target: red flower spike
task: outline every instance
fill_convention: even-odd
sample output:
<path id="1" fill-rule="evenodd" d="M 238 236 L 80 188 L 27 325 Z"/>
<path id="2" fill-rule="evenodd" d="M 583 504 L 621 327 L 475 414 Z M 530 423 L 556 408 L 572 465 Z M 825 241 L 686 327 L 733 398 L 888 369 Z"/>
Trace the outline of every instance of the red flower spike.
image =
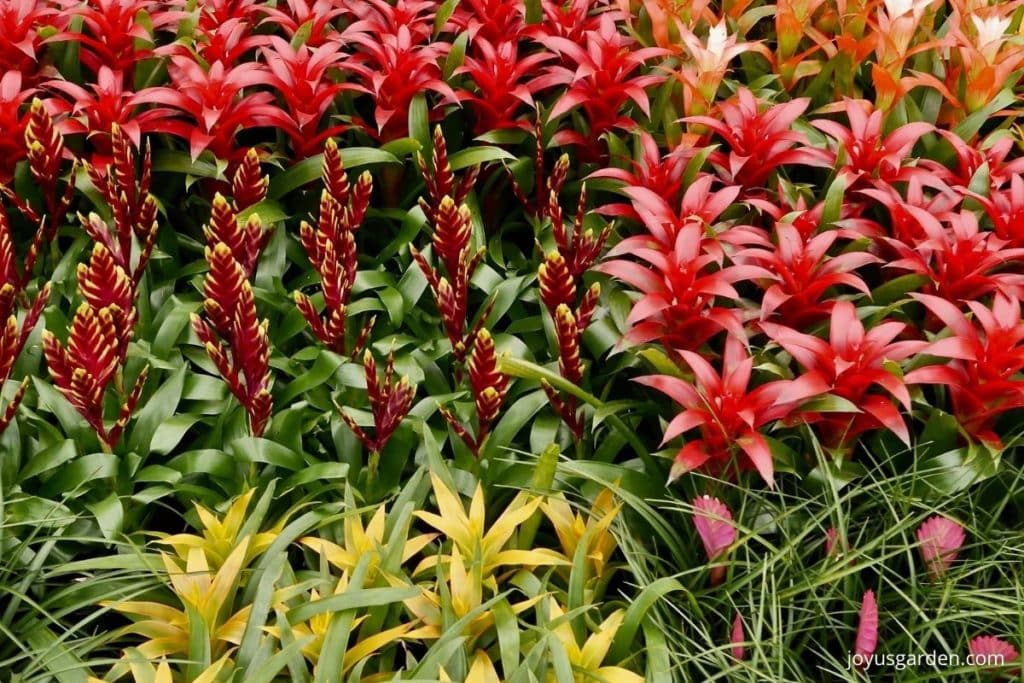
<path id="1" fill-rule="evenodd" d="M 552 251 L 538 269 L 538 277 L 541 299 L 548 311 L 553 315 L 560 304 L 570 306 L 575 305 L 577 293 L 575 281 L 568 268 L 565 259 L 559 251 Z"/>
<path id="2" fill-rule="evenodd" d="M 136 285 L 122 267 L 116 263 L 110 251 L 100 242 L 94 246 L 88 266 L 80 263 L 77 268 L 78 288 L 86 302 L 95 310 L 109 309 L 115 321 L 117 336 L 116 356 L 119 363 L 123 363 L 126 357 L 137 315 L 135 307 Z"/>
<path id="3" fill-rule="evenodd" d="M 577 325 L 581 333 L 590 325 L 600 297 L 601 289 L 599 283 L 594 283 L 586 292 L 576 313 Z"/>
<path id="4" fill-rule="evenodd" d="M 423 154 L 417 154 L 417 164 L 423 177 L 429 199 L 420 197 L 418 201 L 430 224 L 438 225 L 440 206 L 445 197 L 449 197 L 457 207 L 464 203 L 478 176 L 480 169 L 479 165 L 472 166 L 458 182 L 449 162 L 446 143 L 441 128 L 436 126 L 433 135 L 433 150 L 429 169 Z"/>
<path id="5" fill-rule="evenodd" d="M 254 436 L 261 436 L 270 420 L 272 405 L 269 388 L 271 378 L 269 370 L 270 348 L 268 333 L 269 320 L 258 318 L 252 286 L 248 280 L 267 238 L 258 214 L 254 213 L 244 226 L 239 226 L 236 208 L 219 193 L 214 200 L 210 223 L 203 228 L 210 245 L 206 248 L 206 258 L 210 266 L 204 285 L 204 312 L 212 327 L 196 313 L 191 318 L 192 326 L 218 371 L 248 415 L 250 430 Z"/>
<path id="6" fill-rule="evenodd" d="M 435 214 L 435 230 L 432 238 L 434 250 L 444 269 L 445 276 L 427 262 L 425 258 L 415 247 L 410 246 L 411 253 L 427 280 L 432 291 L 456 361 L 461 363 L 472 346 L 475 329 L 466 334 L 468 306 L 469 283 L 485 252 L 483 248 L 474 253 L 471 249 L 472 230 L 471 215 L 467 206 L 457 206 L 451 196 L 444 196 L 438 204 Z M 482 317 L 477 325 L 484 321 Z"/>
<path id="7" fill-rule="evenodd" d="M 367 386 L 367 391 L 374 422 L 375 431 L 373 438 L 368 435 L 336 404 L 340 416 L 371 454 L 379 454 L 410 410 L 415 396 L 415 388 L 410 385 L 408 377 L 404 377 L 393 383 L 394 365 L 394 352 L 389 353 L 385 370 L 383 381 L 379 381 L 376 363 L 370 349 L 364 352 L 364 370 Z"/>
<path id="8" fill-rule="evenodd" d="M 128 132 L 116 123 L 111 129 L 110 138 L 111 157 L 109 163 L 102 168 L 86 163 L 86 169 L 91 181 L 112 210 L 114 221 L 114 228 L 112 234 L 103 221 L 91 214 L 87 219 L 80 217 L 83 226 L 94 240 L 104 243 L 111 252 L 116 262 L 138 281 L 150 256 L 157 229 L 157 207 L 155 199 L 150 193 L 152 163 L 150 150 L 147 145 L 142 157 L 141 172 L 136 170 L 136 153 Z M 139 239 L 143 246 L 136 265 L 132 270 L 132 235 Z"/>
<path id="9" fill-rule="evenodd" d="M 114 307 L 96 309 L 84 301 L 79 307 L 72 321 L 66 348 L 49 330 L 43 331 L 43 349 L 53 382 L 69 402 L 94 430 L 105 448 L 110 449 L 116 442 L 121 430 L 117 428 L 108 432 L 103 419 L 103 398 L 110 383 L 119 369 L 118 350 L 119 329 L 116 320 L 119 311 Z M 129 416 L 134 406 L 126 404 Z"/>
<path id="10" fill-rule="evenodd" d="M 908 412 L 911 407 L 909 393 L 902 378 L 887 368 L 888 363 L 898 363 L 923 350 L 928 344 L 922 341 L 892 341 L 907 329 L 905 324 L 891 321 L 883 322 L 866 331 L 851 301 L 839 301 L 832 306 L 829 342 L 784 326 L 761 322 L 760 327 L 770 338 L 781 346 L 806 370 L 826 379 L 831 393 L 848 400 L 862 411 L 852 415 L 844 413 L 815 414 L 799 411 L 794 415 L 797 419 L 821 425 L 824 443 L 833 448 L 847 448 L 865 431 L 881 428 L 889 429 L 906 444 L 910 444 L 909 429 L 889 397 L 895 398 Z"/>
<path id="11" fill-rule="evenodd" d="M 44 188 L 51 188 L 56 183 L 64 153 L 64 141 L 42 101 L 34 98 L 25 130 L 25 138 L 28 151 L 28 160 L 31 173 Z"/>
<path id="12" fill-rule="evenodd" d="M 318 219 L 315 228 L 304 220 L 300 227 L 300 239 L 314 269 L 319 274 L 326 307 L 321 314 L 305 294 L 296 291 L 293 295 L 297 305 L 317 338 L 337 353 L 346 353 L 347 314 L 346 310 L 356 276 L 358 254 L 355 241 L 355 235 L 367 211 L 372 191 L 372 176 L 364 171 L 354 185 L 350 184 L 336 143 L 330 139 L 326 142 L 322 172 L 325 188 L 321 196 Z M 354 355 L 359 352 L 358 343 Z"/>
<path id="13" fill-rule="evenodd" d="M 571 309 L 566 304 L 560 304 L 556 309 L 554 316 L 556 336 L 559 348 L 559 367 L 561 375 L 571 382 L 578 385 L 582 382 L 583 366 L 580 355 L 580 332 Z"/>
<path id="14" fill-rule="evenodd" d="M 826 393 L 830 385 L 820 373 L 809 372 L 794 380 L 778 380 L 760 386 L 752 390 L 748 388 L 753 368 L 753 361 L 742 341 L 730 334 L 726 339 L 721 375 L 701 355 L 685 350 L 679 352 L 694 373 L 696 382 L 692 383 L 673 376 L 659 375 L 641 377 L 634 380 L 664 393 L 683 406 L 684 410 L 669 423 L 664 436 L 664 443 L 691 429 L 699 429 L 701 438 L 688 441 L 677 455 L 670 474 L 670 482 L 684 473 L 700 467 L 709 467 L 712 472 L 722 472 L 733 456 L 742 456 L 741 467 L 753 466 L 771 487 L 774 470 L 771 452 L 760 430 L 765 427 L 792 414 L 801 403 Z"/>
<path id="15" fill-rule="evenodd" d="M 443 416 L 460 438 L 477 457 L 489 433 L 490 427 L 496 419 L 507 394 L 509 378 L 498 370 L 498 361 L 493 340 L 487 328 L 480 328 L 476 334 L 468 364 L 470 384 L 475 404 L 477 419 L 477 427 L 475 437 L 458 419 L 450 410 L 439 406 Z"/>
<path id="16" fill-rule="evenodd" d="M 469 377 L 475 399 L 479 424 L 477 438 L 479 444 L 486 436 L 490 425 L 496 419 L 508 389 L 509 379 L 499 371 L 494 342 L 489 331 L 485 327 L 478 332 L 469 361 Z"/>
<path id="17" fill-rule="evenodd" d="M 250 148 L 245 154 L 232 180 L 232 194 L 236 208 L 241 212 L 259 203 L 265 199 L 269 185 L 269 178 L 261 172 L 259 156 L 255 149 Z"/>

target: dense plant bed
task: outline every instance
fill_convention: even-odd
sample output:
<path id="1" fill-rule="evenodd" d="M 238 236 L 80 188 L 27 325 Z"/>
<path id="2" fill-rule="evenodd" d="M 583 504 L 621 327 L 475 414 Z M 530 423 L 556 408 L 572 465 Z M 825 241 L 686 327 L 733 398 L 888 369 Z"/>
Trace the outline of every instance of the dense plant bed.
<path id="1" fill-rule="evenodd" d="M 1017 119 L 1024 41 L 1018 3 L 910 2 L 730 2 L 433 0 L 7 0 L 0 5 L 0 578 L 0 680 L 24 682 L 526 681 L 852 680 L 978 680 L 1020 676 L 1024 403 L 1024 142 Z"/>

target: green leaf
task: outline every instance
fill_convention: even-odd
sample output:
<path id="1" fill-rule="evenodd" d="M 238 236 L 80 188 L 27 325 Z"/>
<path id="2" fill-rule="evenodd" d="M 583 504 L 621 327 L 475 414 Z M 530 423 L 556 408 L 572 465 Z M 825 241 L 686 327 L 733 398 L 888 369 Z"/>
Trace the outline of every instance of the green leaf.
<path id="1" fill-rule="evenodd" d="M 638 649 L 635 643 L 636 636 L 640 629 L 646 622 L 645 618 L 649 610 L 657 603 L 673 592 L 687 592 L 686 588 L 677 580 L 671 577 L 664 577 L 647 584 L 631 601 L 622 622 L 616 634 L 606 660 L 613 663 L 618 663 L 627 658 L 630 654 Z"/>
<path id="2" fill-rule="evenodd" d="M 495 161 L 515 161 L 518 157 L 501 148 L 490 146 L 473 146 L 457 152 L 449 156 L 449 162 L 453 170 L 458 170 Z"/>
<path id="3" fill-rule="evenodd" d="M 356 609 L 364 609 L 385 606 L 418 597 L 421 593 L 421 589 L 414 587 L 404 587 L 400 588 L 373 588 L 354 590 L 302 604 L 287 613 L 289 623 L 294 625 L 303 623 L 315 616 L 328 612 L 338 612 Z"/>
<path id="4" fill-rule="evenodd" d="M 229 448 L 231 453 L 245 462 L 254 462 L 270 464 L 281 467 L 291 471 L 296 471 L 304 468 L 306 464 L 302 456 L 281 444 L 261 438 L 253 437 L 242 437 L 233 441 Z"/>
<path id="5" fill-rule="evenodd" d="M 67 439 L 41 450 L 31 457 L 19 475 L 18 481 L 23 482 L 42 473 L 52 470 L 75 458 L 77 453 L 74 441 Z"/>
<path id="6" fill-rule="evenodd" d="M 319 154 L 305 159 L 297 163 L 282 173 L 271 179 L 267 197 L 272 200 L 277 199 L 296 189 L 321 178 L 323 155 Z M 352 147 L 339 149 L 346 170 L 367 166 L 383 164 L 395 164 L 402 163 L 394 155 L 380 149 L 365 147 Z"/>
<path id="7" fill-rule="evenodd" d="M 96 503 L 85 505 L 93 513 L 104 537 L 108 540 L 113 540 L 121 531 L 124 519 L 124 510 L 120 500 L 114 492 L 104 499 Z"/>
<path id="8" fill-rule="evenodd" d="M 908 293 L 918 291 L 922 285 L 928 282 L 928 276 L 917 274 L 908 274 L 889 280 L 871 292 L 871 299 L 874 304 L 881 306 L 887 306 L 907 297 Z"/>
<path id="9" fill-rule="evenodd" d="M 840 396 L 833 394 L 826 394 L 821 396 L 814 398 L 800 405 L 800 410 L 808 412 L 833 413 L 860 413 L 861 411 L 853 402 Z"/>
<path id="10" fill-rule="evenodd" d="M 153 393 L 138 412 L 128 440 L 129 448 L 143 455 L 147 454 L 151 449 L 158 427 L 168 420 L 175 412 L 181 399 L 184 387 L 184 381 L 189 367 L 183 364 Z"/>
<path id="11" fill-rule="evenodd" d="M 822 226 L 828 226 L 832 225 L 840 219 L 847 182 L 847 177 L 843 174 L 839 174 L 833 181 L 825 195 L 822 217 L 820 222 Z"/>

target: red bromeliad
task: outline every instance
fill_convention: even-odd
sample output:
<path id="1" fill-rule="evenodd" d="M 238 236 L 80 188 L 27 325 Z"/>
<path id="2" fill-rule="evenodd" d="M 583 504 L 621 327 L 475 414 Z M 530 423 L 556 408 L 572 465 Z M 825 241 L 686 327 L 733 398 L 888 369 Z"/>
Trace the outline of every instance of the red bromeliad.
<path id="1" fill-rule="evenodd" d="M 296 304 L 317 338 L 335 352 L 346 354 L 347 308 L 356 276 L 357 254 L 355 235 L 368 209 L 373 185 L 369 172 L 362 173 L 354 185 L 350 184 L 337 145 L 332 139 L 328 139 L 325 149 L 322 171 L 325 189 L 321 196 L 319 215 L 315 227 L 303 220 L 300 230 L 300 238 L 312 265 L 320 277 L 325 306 L 323 312 L 318 312 L 311 298 L 296 290 L 294 297 Z M 371 319 L 363 329 L 360 339 L 352 353 L 353 358 L 359 353 L 373 323 Z"/>
<path id="2" fill-rule="evenodd" d="M 0 77 L 0 184 L 7 184 L 13 177 L 17 163 L 27 155 L 24 133 L 28 123 L 28 115 L 22 113 L 22 105 L 35 94 L 36 89 L 23 87 L 23 76 L 20 71 L 9 70 Z"/>
<path id="3" fill-rule="evenodd" d="M 732 284 L 745 280 L 773 280 L 776 276 L 760 266 L 748 264 L 725 265 L 723 255 L 705 244 L 705 232 L 701 224 L 691 221 L 680 227 L 672 250 L 638 246 L 624 242 L 609 251 L 609 257 L 628 253 L 643 261 L 646 265 L 623 259 L 617 259 L 603 263 L 595 269 L 619 279 L 638 289 L 644 294 L 634 305 L 626 321 L 629 328 L 624 341 L 638 344 L 656 340 L 673 349 L 695 349 L 722 330 L 739 339 L 746 339 L 741 309 L 719 305 L 719 299 L 738 300 L 740 295 Z"/>
<path id="4" fill-rule="evenodd" d="M 539 79 L 540 87 L 563 86 L 566 90 L 555 104 L 549 115 L 553 120 L 578 106 L 585 112 L 588 128 L 588 136 L 573 130 L 561 130 L 552 140 L 557 144 L 577 144 L 588 160 L 597 160 L 603 156 L 599 137 L 615 129 L 632 130 L 637 125 L 634 119 L 619 112 L 631 101 L 645 117 L 651 116 L 647 89 L 664 81 L 666 76 L 654 73 L 636 74 L 650 60 L 667 55 L 668 51 L 661 48 L 631 48 L 632 41 L 620 33 L 610 14 L 602 13 L 597 30 L 586 31 L 585 40 L 576 42 L 557 36 L 537 36 L 539 42 L 570 64 L 572 68 L 560 65 L 547 67 L 545 75 Z"/>
<path id="5" fill-rule="evenodd" d="M 666 394 L 685 409 L 671 421 L 665 431 L 663 443 L 693 429 L 700 429 L 700 438 L 688 441 L 677 454 L 670 473 L 670 481 L 694 469 L 706 466 L 714 474 L 723 472 L 733 457 L 742 456 L 740 467 L 752 466 L 770 486 L 774 483 L 774 466 L 770 448 L 761 431 L 765 427 L 794 413 L 801 403 L 825 393 L 830 389 L 827 379 L 818 372 L 809 372 L 794 380 L 776 380 L 750 390 L 749 385 L 753 368 L 753 358 L 749 356 L 743 342 L 734 336 L 727 336 L 721 374 L 700 355 L 686 350 L 678 352 L 694 374 L 696 382 L 692 383 L 669 375 L 640 376 L 636 381 Z"/>
<path id="6" fill-rule="evenodd" d="M 808 107 L 810 101 L 805 98 L 769 107 L 761 112 L 760 103 L 749 90 L 741 87 L 734 100 L 722 102 L 718 105 L 721 119 L 705 116 L 687 117 L 685 121 L 705 126 L 719 135 L 729 146 L 729 152 L 714 151 L 709 158 L 724 182 L 741 186 L 747 194 L 757 194 L 779 166 L 795 164 L 824 167 L 831 166 L 828 157 L 820 150 L 810 146 L 806 136 L 792 130 L 792 124 Z"/>
<path id="7" fill-rule="evenodd" d="M 383 1 L 368 0 L 366 17 L 350 25 L 346 33 L 349 41 L 357 47 L 348 66 L 357 78 L 359 90 L 371 96 L 374 101 L 374 113 L 378 136 L 384 143 L 408 135 L 408 115 L 413 99 L 418 95 L 430 92 L 438 94 L 444 104 L 454 104 L 460 99 L 443 78 L 439 62 L 449 53 L 450 45 L 442 41 L 427 42 L 431 35 L 435 5 L 430 2 L 408 2 L 401 0 L 394 7 Z"/>
<path id="8" fill-rule="evenodd" d="M 1004 413 L 1024 406 L 1024 381 L 1017 376 L 1024 368 L 1024 323 L 1021 319 L 1021 307 L 1018 299 L 996 293 L 991 308 L 974 301 L 966 303 L 975 317 L 972 322 L 958 307 L 943 298 L 926 294 L 911 295 L 948 327 L 952 335 L 933 342 L 925 351 L 929 355 L 950 359 L 946 365 L 930 365 L 910 371 L 906 377 L 907 384 L 931 384 L 948 387 L 953 410 L 966 434 L 1002 449 L 1002 442 L 994 430 L 996 420 Z"/>
<path id="9" fill-rule="evenodd" d="M 925 134 L 934 131 L 934 126 L 925 122 L 917 122 L 906 124 L 884 137 L 882 133 L 883 112 L 860 100 L 846 100 L 845 111 L 850 124 L 849 129 L 838 122 L 822 119 L 813 120 L 810 124 L 835 140 L 838 146 L 835 155 L 828 163 L 842 158 L 845 162 L 838 170 L 846 174 L 850 181 L 849 187 L 863 187 L 878 183 L 892 183 L 907 180 L 916 170 L 908 164 L 910 153 L 918 139 Z"/>
<path id="10" fill-rule="evenodd" d="M 884 240 L 901 257 L 887 264 L 889 268 L 907 271 L 925 276 L 928 281 L 928 290 L 950 301 L 975 301 L 996 291 L 1017 298 L 1024 298 L 1024 247 L 1012 248 L 996 234 L 979 228 L 977 217 L 969 211 L 947 214 L 948 227 L 943 226 L 935 217 L 923 210 L 915 214 L 926 237 L 911 246 L 891 237 Z"/>
<path id="11" fill-rule="evenodd" d="M 737 263 L 757 265 L 773 273 L 775 278 L 759 283 L 765 288 L 760 304 L 760 317 L 765 320 L 776 317 L 793 329 L 805 329 L 828 317 L 835 298 L 827 296 L 829 291 L 840 286 L 850 287 L 865 294 L 870 293 L 867 285 L 854 271 L 868 264 L 878 263 L 880 259 L 864 251 L 848 251 L 829 258 L 828 253 L 842 233 L 837 230 L 831 230 L 803 239 L 795 226 L 778 222 L 775 227 L 775 250 L 751 247 L 740 251 L 734 257 Z"/>
<path id="12" fill-rule="evenodd" d="M 888 429 L 909 445 L 910 441 L 909 429 L 889 397 L 895 398 L 908 412 L 911 407 L 909 394 L 897 364 L 928 346 L 926 342 L 910 340 L 892 341 L 906 330 L 906 324 L 892 321 L 882 322 L 866 331 L 851 301 L 838 301 L 832 308 L 828 341 L 777 324 L 761 323 L 761 327 L 769 337 L 789 353 L 806 371 L 822 377 L 828 384 L 828 391 L 848 401 L 862 412 L 852 414 L 839 412 L 825 413 L 797 411 L 794 416 L 801 421 L 818 425 L 826 447 L 847 450 L 865 431 L 881 428 Z"/>
<path id="13" fill-rule="evenodd" d="M 333 125 L 322 131 L 320 127 L 336 97 L 342 90 L 353 89 L 352 85 L 332 82 L 330 71 L 343 68 L 347 58 L 338 43 L 326 43 L 314 49 L 306 45 L 295 48 L 279 37 L 273 35 L 269 40 L 271 46 L 262 50 L 270 72 L 266 80 L 280 93 L 292 124 L 284 129 L 291 140 L 295 158 L 300 159 L 313 155 L 319 150 L 324 140 L 343 131 L 346 125 Z"/>
<path id="14" fill-rule="evenodd" d="M 474 132 L 480 134 L 509 128 L 530 129 L 532 124 L 520 117 L 524 109 L 535 107 L 533 96 L 543 85 L 543 76 L 536 76 L 538 67 L 552 59 L 554 55 L 542 51 L 524 56 L 520 54 L 520 44 L 511 40 L 505 40 L 492 44 L 482 37 L 473 41 L 471 53 L 466 55 L 463 65 L 455 69 L 455 74 L 466 75 L 471 79 L 473 86 L 470 90 L 460 92 L 459 96 L 475 115 Z"/>
<path id="15" fill-rule="evenodd" d="M 267 69 L 261 64 L 250 62 L 231 67 L 216 61 L 206 69 L 187 56 L 173 55 L 170 68 L 172 86 L 148 88 L 136 95 L 136 102 L 156 105 L 152 130 L 173 135 L 187 141 L 193 160 L 208 148 L 219 159 L 234 161 L 245 153 L 236 144 L 235 138 L 238 131 L 257 127 L 278 126 L 286 129 L 293 124 L 288 116 L 273 103 L 273 95 L 265 91 L 244 93 L 246 89 L 266 83 L 268 79 Z"/>

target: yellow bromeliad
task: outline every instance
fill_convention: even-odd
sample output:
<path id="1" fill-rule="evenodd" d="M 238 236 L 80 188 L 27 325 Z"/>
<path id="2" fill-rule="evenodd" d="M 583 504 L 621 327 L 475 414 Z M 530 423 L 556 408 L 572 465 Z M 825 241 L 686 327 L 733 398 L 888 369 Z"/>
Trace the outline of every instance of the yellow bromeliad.
<path id="1" fill-rule="evenodd" d="M 467 567 L 458 546 L 452 548 L 448 566 L 449 570 L 446 588 L 451 615 L 455 620 L 462 619 L 484 604 L 484 583 L 479 565 Z M 445 620 L 445 602 L 440 593 L 421 587 L 421 595 L 404 601 L 405 607 L 425 625 L 418 632 L 422 638 L 433 639 L 440 638 L 446 627 L 451 626 L 451 620 Z M 490 610 L 481 610 L 469 623 L 464 631 L 470 644 L 494 625 L 494 613 Z M 512 613 L 519 614 L 537 603 L 544 596 L 537 596 L 512 605 Z M 408 585 L 396 580 L 392 582 L 395 587 Z"/>
<path id="2" fill-rule="evenodd" d="M 184 566 L 166 554 L 161 554 L 173 590 L 183 609 L 160 603 L 139 601 L 107 602 L 101 603 L 129 616 L 142 618 L 126 628 L 126 632 L 137 634 L 149 639 L 136 648 L 148 659 L 188 653 L 190 649 L 190 639 L 195 632 L 207 633 L 211 653 L 215 657 L 220 656 L 228 644 L 239 645 L 252 606 L 246 606 L 230 615 L 241 573 L 250 545 L 246 537 L 234 549 L 216 572 L 212 571 L 206 555 L 201 548 L 189 548 Z"/>
<path id="3" fill-rule="evenodd" d="M 643 683 L 645 678 L 620 666 L 604 666 L 603 662 L 624 619 L 625 610 L 617 610 L 604 620 L 594 633 L 589 636 L 581 648 L 569 620 L 565 618 L 565 611 L 552 598 L 549 602 L 549 616 L 550 622 L 559 624 L 552 629 L 565 651 L 573 670 L 573 683 L 592 683 L 597 680 L 606 683 Z M 559 679 L 554 672 L 549 672 L 546 683 L 568 683 Z"/>
<path id="4" fill-rule="evenodd" d="M 452 559 L 456 548 L 463 558 L 479 569 L 482 583 L 493 591 L 497 591 L 497 581 L 494 575 L 497 567 L 513 565 L 523 567 L 571 564 L 565 557 L 551 550 L 542 548 L 526 550 L 504 549 L 520 525 L 532 516 L 540 504 L 540 499 L 519 493 L 490 528 L 486 530 L 486 514 L 483 488 L 478 484 L 467 512 L 456 493 L 448 489 L 440 478 L 432 473 L 432 485 L 440 514 L 418 511 L 414 514 L 424 522 L 446 535 L 453 543 Z M 414 575 L 436 565 L 439 557 L 427 557 L 415 570 Z"/>
<path id="5" fill-rule="evenodd" d="M 175 679 L 171 668 L 166 659 L 161 657 L 159 664 L 155 665 L 145 659 L 139 657 L 130 660 L 129 669 L 135 683 L 175 683 Z M 189 683 L 216 683 L 221 673 L 230 660 L 226 654 L 225 656 L 213 663 Z M 87 678 L 87 683 L 107 683 L 102 679 L 91 676 Z M 110 678 L 114 680 L 119 677 L 112 674 Z"/>
<path id="6" fill-rule="evenodd" d="M 378 570 L 385 543 L 386 509 L 382 506 L 375 511 L 368 524 L 364 528 L 361 517 L 357 514 L 348 515 L 344 520 L 343 525 L 344 547 L 318 537 L 304 537 L 300 542 L 325 557 L 328 562 L 343 572 L 343 576 L 351 574 L 362 557 L 370 555 L 367 573 L 367 582 L 371 582 Z M 404 541 L 405 545 L 402 551 L 402 562 L 407 561 L 425 548 L 430 542 L 436 538 L 438 534 L 423 534 Z"/>
<path id="7" fill-rule="evenodd" d="M 351 645 L 342 655 L 342 669 L 345 674 L 359 662 L 400 638 L 412 639 L 429 637 L 429 633 L 421 629 L 416 629 L 414 621 L 381 631 Z M 323 651 L 324 641 L 336 613 L 326 611 L 312 616 L 307 622 L 290 625 L 292 640 L 310 639 L 301 650 L 304 657 L 315 667 L 323 656 L 337 657 L 337 653 Z M 334 595 L 343 594 L 349 589 L 347 576 L 342 575 L 335 586 Z M 282 641 L 281 627 L 270 626 L 263 629 Z M 309 593 L 309 602 L 314 602 L 320 599 L 320 593 L 313 588 Z M 352 624 L 353 633 L 366 618 L 365 614 L 355 619 Z M 287 606 L 282 603 L 277 606 L 283 613 L 287 613 Z"/>
<path id="8" fill-rule="evenodd" d="M 211 511 L 196 503 L 196 510 L 203 528 L 202 535 L 186 534 L 176 534 L 165 537 L 156 542 L 172 547 L 181 559 L 187 558 L 191 549 L 201 549 L 212 568 L 219 568 L 238 545 L 240 535 L 246 521 L 246 512 L 255 490 L 248 491 L 234 501 L 221 520 Z M 279 535 L 287 520 L 282 518 L 269 530 L 251 536 L 243 567 L 264 552 Z"/>
<path id="9" fill-rule="evenodd" d="M 540 505 L 541 509 L 551 522 L 559 539 L 563 551 L 568 558 L 573 558 L 580 544 L 585 544 L 591 577 L 602 577 L 610 558 L 617 548 L 617 542 L 609 528 L 621 509 L 622 503 L 614 504 L 613 495 L 611 489 L 605 489 L 594 500 L 590 512 L 586 518 L 574 511 L 561 493 L 556 497 L 549 497 Z"/>

